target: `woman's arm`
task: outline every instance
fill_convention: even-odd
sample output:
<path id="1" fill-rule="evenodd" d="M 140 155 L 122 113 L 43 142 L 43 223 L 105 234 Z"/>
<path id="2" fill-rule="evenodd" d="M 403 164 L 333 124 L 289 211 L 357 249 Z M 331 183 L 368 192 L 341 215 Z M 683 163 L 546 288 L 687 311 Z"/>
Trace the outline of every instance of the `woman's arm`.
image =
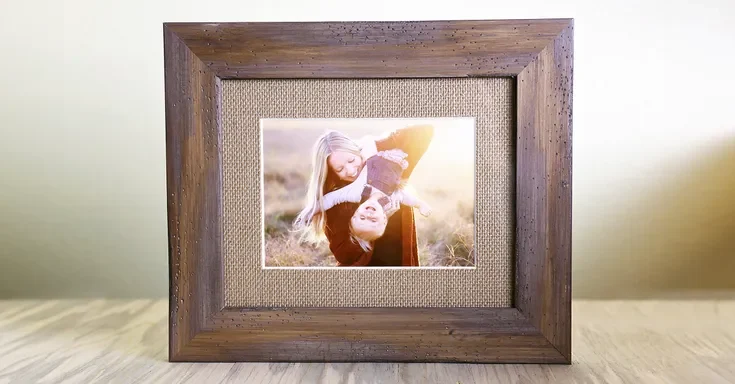
<path id="1" fill-rule="evenodd" d="M 367 167 L 363 167 L 363 168 L 355 181 L 337 190 L 327 193 L 324 197 L 322 205 L 322 210 L 327 211 L 336 205 L 341 203 L 348 202 L 359 203 L 361 199 L 361 195 L 364 187 L 367 182 Z"/>
<path id="2" fill-rule="evenodd" d="M 376 147 L 378 151 L 382 151 L 395 148 L 400 149 L 407 154 L 408 168 L 403 171 L 403 177 L 408 178 L 419 161 L 427 149 L 433 137 L 434 129 L 432 125 L 415 125 L 393 131 L 385 138 L 376 141 Z"/>

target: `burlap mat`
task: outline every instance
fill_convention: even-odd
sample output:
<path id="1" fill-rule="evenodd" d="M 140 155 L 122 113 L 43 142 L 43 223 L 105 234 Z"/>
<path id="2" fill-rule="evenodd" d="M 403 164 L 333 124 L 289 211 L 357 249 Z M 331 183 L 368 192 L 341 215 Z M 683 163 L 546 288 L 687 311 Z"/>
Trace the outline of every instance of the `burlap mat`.
<path id="1" fill-rule="evenodd" d="M 512 298 L 512 267 L 513 261 L 515 176 L 514 171 L 513 80 L 508 78 L 444 79 L 343 79 L 255 80 L 224 80 L 222 90 L 223 234 L 225 305 L 232 307 L 265 306 L 368 307 L 510 307 Z M 476 269 L 339 269 L 262 269 L 263 252 L 260 136 L 259 119 L 266 118 L 419 118 L 468 116 L 476 118 L 475 219 Z"/>

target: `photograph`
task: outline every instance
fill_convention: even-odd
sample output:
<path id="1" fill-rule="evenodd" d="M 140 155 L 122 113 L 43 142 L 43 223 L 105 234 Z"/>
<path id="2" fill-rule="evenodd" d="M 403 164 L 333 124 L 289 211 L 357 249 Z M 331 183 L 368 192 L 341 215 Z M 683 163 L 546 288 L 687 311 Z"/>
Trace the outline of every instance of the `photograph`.
<path id="1" fill-rule="evenodd" d="M 361 119 L 261 119 L 262 186 L 263 218 L 263 268 L 346 267 L 394 267 L 473 268 L 476 264 L 474 248 L 475 210 L 475 119 L 470 117 L 418 119 L 381 118 Z"/>

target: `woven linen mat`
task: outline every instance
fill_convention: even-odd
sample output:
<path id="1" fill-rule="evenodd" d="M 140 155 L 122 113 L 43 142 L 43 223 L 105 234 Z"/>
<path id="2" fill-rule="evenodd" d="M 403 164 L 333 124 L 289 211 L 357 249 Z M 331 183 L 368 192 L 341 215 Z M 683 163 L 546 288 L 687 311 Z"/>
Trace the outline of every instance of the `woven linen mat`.
<path id="1" fill-rule="evenodd" d="M 232 307 L 267 306 L 312 307 L 510 307 L 513 291 L 514 196 L 515 192 L 514 140 L 515 134 L 513 114 L 514 80 L 510 78 L 437 78 L 433 79 L 300 79 L 278 80 L 222 80 L 222 132 L 223 244 L 225 305 Z M 325 268 L 263 268 L 263 210 L 260 118 L 430 118 L 434 117 L 475 117 L 475 268 Z"/>

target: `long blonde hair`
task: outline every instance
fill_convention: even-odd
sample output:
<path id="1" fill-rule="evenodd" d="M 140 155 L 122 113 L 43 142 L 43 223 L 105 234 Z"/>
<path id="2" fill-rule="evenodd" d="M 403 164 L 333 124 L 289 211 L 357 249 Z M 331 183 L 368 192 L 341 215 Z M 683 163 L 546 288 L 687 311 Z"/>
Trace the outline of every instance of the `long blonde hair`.
<path id="1" fill-rule="evenodd" d="M 308 188 L 304 203 L 304 207 L 294 221 L 294 229 L 300 233 L 300 240 L 315 243 L 323 241 L 326 224 L 325 214 L 321 210 L 324 195 L 329 174 L 328 157 L 336 151 L 344 151 L 359 156 L 361 149 L 359 145 L 347 136 L 337 131 L 328 131 L 318 138 L 312 149 L 312 170 Z"/>

